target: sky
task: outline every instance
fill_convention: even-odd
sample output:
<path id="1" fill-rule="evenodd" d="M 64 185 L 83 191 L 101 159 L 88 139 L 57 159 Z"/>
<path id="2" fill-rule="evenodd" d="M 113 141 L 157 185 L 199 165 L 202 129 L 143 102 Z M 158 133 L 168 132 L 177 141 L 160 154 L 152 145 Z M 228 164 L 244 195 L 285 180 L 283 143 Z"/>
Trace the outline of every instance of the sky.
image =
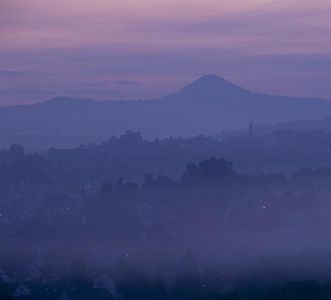
<path id="1" fill-rule="evenodd" d="M 248 89 L 271 94 L 326 98 L 331 99 L 331 0 L 56 0 L 0 0 L 0 105 L 28 104 L 62 96 L 108 100 L 127 100 L 155 98 L 175 91 L 202 75 L 214 73 Z"/>

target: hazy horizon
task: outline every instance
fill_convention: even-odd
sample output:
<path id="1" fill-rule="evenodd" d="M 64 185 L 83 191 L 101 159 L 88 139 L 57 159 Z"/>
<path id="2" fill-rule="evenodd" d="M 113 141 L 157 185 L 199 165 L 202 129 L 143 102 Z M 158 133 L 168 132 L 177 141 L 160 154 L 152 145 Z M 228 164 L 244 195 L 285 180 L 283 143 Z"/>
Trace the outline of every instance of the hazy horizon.
<path id="1" fill-rule="evenodd" d="M 0 48 L 0 105 L 32 103 L 59 96 L 64 96 L 105 100 L 145 99 L 159 97 L 172 92 L 204 74 L 215 73 L 243 87 L 263 93 L 307 97 L 331 98 L 330 77 L 331 48 L 330 15 L 331 5 L 325 1 L 295 0 L 285 2 L 266 0 L 251 0 L 240 3 L 224 0 L 193 1 L 181 0 L 164 3 L 160 0 L 146 1 L 107 1 L 103 0 L 35 1 L 0 0 L 0 37 L 2 41 Z"/>
<path id="2" fill-rule="evenodd" d="M 330 226 L 331 202 L 331 1 L 313 0 L 0 0 L 0 300 L 57 300 L 331 300 Z"/>
<path id="3" fill-rule="evenodd" d="M 53 97 L 45 98 L 41 99 L 37 101 L 25 103 L 13 103 L 0 105 L 0 107 L 5 107 L 25 105 L 29 105 L 45 103 L 51 101 L 68 101 L 72 100 L 83 101 L 94 101 L 98 102 L 109 101 L 154 101 L 179 93 L 186 87 L 198 81 L 203 78 L 211 76 L 216 77 L 229 83 L 241 89 L 244 89 L 252 93 L 261 94 L 268 96 L 273 96 L 288 97 L 294 99 L 292 100 L 299 99 L 305 100 L 306 99 L 314 101 L 315 100 L 320 100 L 331 101 L 331 97 L 329 98 L 325 98 L 309 96 L 303 96 L 284 94 L 270 93 L 266 92 L 264 93 L 257 90 L 251 90 L 243 86 L 237 84 L 232 81 L 229 81 L 225 78 L 217 74 L 202 74 L 202 75 L 183 85 L 174 90 L 169 91 L 164 94 L 150 98 L 138 98 L 118 99 L 120 98 L 108 99 L 100 98 L 96 95 L 92 97 L 86 97 L 82 95 L 75 96 L 71 96 L 64 94 L 62 95 L 60 94 Z"/>

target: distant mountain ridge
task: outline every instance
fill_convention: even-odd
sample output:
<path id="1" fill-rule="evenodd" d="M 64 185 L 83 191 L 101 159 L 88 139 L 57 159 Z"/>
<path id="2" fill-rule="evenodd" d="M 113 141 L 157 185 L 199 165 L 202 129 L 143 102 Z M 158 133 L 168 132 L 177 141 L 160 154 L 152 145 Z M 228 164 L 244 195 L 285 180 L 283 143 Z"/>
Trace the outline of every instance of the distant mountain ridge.
<path id="1" fill-rule="evenodd" d="M 205 75 L 184 87 L 177 92 L 154 100 L 126 101 L 99 101 L 88 99 L 79 99 L 63 97 L 49 100 L 39 104 L 4 107 L 0 109 L 0 134 L 68 134 L 101 135 L 114 135 L 129 130 L 140 131 L 145 137 L 184 136 L 190 136 L 200 134 L 215 134 L 228 130 L 246 129 L 249 122 L 272 124 L 295 121 L 305 119 L 319 119 L 331 116 L 331 101 L 318 99 L 312 99 L 266 95 L 250 91 L 234 84 L 216 75 Z"/>
<path id="2" fill-rule="evenodd" d="M 193 93 L 197 92 L 198 93 L 202 92 L 211 91 L 215 92 L 218 94 L 230 93 L 233 94 L 240 94 L 250 92 L 250 91 L 234 84 L 228 81 L 227 80 L 216 75 L 210 74 L 211 75 L 206 75 L 198 79 L 184 87 L 179 91 L 182 93 Z"/>

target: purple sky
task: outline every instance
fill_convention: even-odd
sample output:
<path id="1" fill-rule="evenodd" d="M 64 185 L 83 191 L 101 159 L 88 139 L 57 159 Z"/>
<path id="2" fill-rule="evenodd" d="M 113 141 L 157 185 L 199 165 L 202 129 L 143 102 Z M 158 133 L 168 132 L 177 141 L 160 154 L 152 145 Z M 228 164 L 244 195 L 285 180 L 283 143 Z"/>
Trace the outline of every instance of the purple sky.
<path id="1" fill-rule="evenodd" d="M 276 94 L 323 97 L 331 99 L 331 1 L 319 0 L 137 0 L 0 0 L 0 105 L 37 102 L 58 96 L 72 96 L 105 100 L 120 99 L 153 98 L 174 91 L 202 74 L 215 73 L 249 89 Z"/>

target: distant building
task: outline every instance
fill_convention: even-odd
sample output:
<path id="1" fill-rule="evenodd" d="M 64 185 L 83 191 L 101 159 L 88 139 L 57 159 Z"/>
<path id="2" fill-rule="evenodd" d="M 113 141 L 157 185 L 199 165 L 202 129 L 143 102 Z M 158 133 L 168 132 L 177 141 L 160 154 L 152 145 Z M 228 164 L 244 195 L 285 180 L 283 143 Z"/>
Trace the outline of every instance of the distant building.
<path id="1" fill-rule="evenodd" d="M 141 133 L 137 132 L 132 132 L 134 131 L 127 130 L 125 133 L 120 136 L 120 140 L 123 141 L 127 143 L 138 143 L 142 141 L 143 139 Z"/>
<path id="2" fill-rule="evenodd" d="M 253 134 L 254 126 L 253 127 L 253 122 L 249 122 L 249 134 Z"/>

